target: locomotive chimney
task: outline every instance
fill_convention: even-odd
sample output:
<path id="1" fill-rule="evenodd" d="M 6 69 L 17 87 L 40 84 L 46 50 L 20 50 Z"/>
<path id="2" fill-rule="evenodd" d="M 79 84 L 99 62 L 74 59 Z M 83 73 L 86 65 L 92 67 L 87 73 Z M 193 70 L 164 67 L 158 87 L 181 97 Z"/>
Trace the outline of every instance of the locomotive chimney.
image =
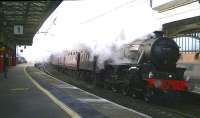
<path id="1" fill-rule="evenodd" d="M 162 31 L 154 31 L 154 33 L 156 36 L 157 37 L 163 37 L 164 36 L 164 32 Z"/>

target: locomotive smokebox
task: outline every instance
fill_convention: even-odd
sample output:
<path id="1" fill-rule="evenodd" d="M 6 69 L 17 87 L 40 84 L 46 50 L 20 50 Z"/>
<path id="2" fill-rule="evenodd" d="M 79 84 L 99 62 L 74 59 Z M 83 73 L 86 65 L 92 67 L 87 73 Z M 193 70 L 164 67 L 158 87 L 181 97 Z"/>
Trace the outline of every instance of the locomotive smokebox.
<path id="1" fill-rule="evenodd" d="M 163 33 L 159 31 L 155 31 L 157 32 L 153 32 L 157 35 L 155 36 L 157 37 L 149 39 L 144 41 L 140 46 L 139 50 L 140 54 L 140 58 L 138 63 L 145 63 L 149 62 L 153 64 L 157 69 L 162 70 L 167 70 L 170 68 L 174 68 L 175 70 L 177 60 L 179 59 L 179 48 L 175 41 L 169 38 L 165 37 L 163 37 Z"/>

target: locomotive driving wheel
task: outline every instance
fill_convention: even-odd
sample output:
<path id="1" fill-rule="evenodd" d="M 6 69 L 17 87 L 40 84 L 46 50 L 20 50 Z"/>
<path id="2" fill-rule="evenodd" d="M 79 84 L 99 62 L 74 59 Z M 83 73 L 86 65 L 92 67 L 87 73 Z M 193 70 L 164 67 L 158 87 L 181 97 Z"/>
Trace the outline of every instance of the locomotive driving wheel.
<path id="1" fill-rule="evenodd" d="M 140 98 L 142 98 L 142 93 L 136 90 L 134 90 L 131 95 L 131 97 L 135 99 Z"/>
<path id="2" fill-rule="evenodd" d="M 130 86 L 125 85 L 121 85 L 120 90 L 121 93 L 126 96 L 129 95 L 130 88 L 128 87 Z"/>
<path id="3" fill-rule="evenodd" d="M 152 89 L 148 88 L 144 91 L 144 95 L 143 95 L 145 103 L 146 102 L 151 102 L 153 100 L 154 92 Z"/>
<path id="4" fill-rule="evenodd" d="M 143 86 L 142 82 L 143 82 L 141 77 L 140 74 L 139 69 L 138 68 L 134 68 L 130 70 L 129 74 L 129 78 L 130 84 L 129 83 L 130 90 L 129 90 L 131 94 L 130 95 L 131 97 L 136 98 L 142 98 L 143 96 Z"/>

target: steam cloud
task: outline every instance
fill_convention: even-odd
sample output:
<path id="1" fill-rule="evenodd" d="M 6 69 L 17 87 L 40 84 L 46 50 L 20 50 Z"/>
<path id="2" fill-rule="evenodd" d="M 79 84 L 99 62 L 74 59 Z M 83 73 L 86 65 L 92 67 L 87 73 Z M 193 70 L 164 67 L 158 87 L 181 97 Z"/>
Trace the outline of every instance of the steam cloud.
<path id="1" fill-rule="evenodd" d="M 64 1 L 61 5 L 59 9 L 57 9 L 56 16 L 57 14 L 56 25 L 49 32 L 49 34 L 53 34 L 53 36 L 45 36 L 41 39 L 42 36 L 35 36 L 33 47 L 37 47 L 37 49 L 42 49 L 45 56 L 49 55 L 56 52 L 61 52 L 65 50 L 73 50 L 87 47 L 91 52 L 92 55 L 98 55 L 99 66 L 107 59 L 112 59 L 115 63 L 126 62 L 130 61 L 119 54 L 120 50 L 122 46 L 142 37 L 142 38 L 156 30 L 160 30 L 161 26 L 156 19 L 156 14 L 149 6 L 146 0 L 137 0 L 129 4 L 122 5 L 115 1 L 118 0 L 111 0 L 110 5 L 114 5 L 112 7 L 108 5 L 109 7 L 104 8 L 105 4 L 109 4 L 109 1 L 105 0 L 101 0 L 97 2 L 97 0 L 87 0 L 85 1 L 78 1 L 74 2 Z M 41 45 L 41 40 L 46 44 L 47 45 Z M 104 1 L 101 5 L 100 2 Z M 117 1 L 123 1 L 119 0 Z"/>

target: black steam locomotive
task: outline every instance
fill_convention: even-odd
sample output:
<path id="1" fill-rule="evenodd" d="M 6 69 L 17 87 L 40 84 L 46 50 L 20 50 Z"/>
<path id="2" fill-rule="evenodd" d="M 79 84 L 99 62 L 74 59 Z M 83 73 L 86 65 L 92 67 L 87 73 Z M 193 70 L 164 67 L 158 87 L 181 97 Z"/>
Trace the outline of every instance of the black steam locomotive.
<path id="1" fill-rule="evenodd" d="M 64 71 L 69 74 L 76 75 L 76 78 L 80 78 L 90 82 L 95 85 L 100 86 L 111 89 L 114 91 L 118 91 L 124 94 L 134 96 L 143 96 L 147 102 L 152 99 L 156 96 L 171 94 L 175 95 L 186 92 L 188 88 L 187 80 L 186 82 L 183 78 L 185 68 L 176 68 L 176 63 L 179 58 L 179 48 L 176 43 L 172 40 L 166 37 L 162 36 L 162 34 L 156 31 L 156 37 L 151 37 L 145 40 L 138 40 L 133 42 L 123 49 L 125 56 L 133 61 L 130 63 L 123 63 L 117 64 L 112 62 L 112 60 L 105 61 L 103 70 L 97 67 L 98 57 L 94 56 L 91 62 L 91 56 L 88 50 L 84 50 L 66 51 L 61 54 L 52 55 L 50 59 L 51 64 L 60 70 Z"/>

